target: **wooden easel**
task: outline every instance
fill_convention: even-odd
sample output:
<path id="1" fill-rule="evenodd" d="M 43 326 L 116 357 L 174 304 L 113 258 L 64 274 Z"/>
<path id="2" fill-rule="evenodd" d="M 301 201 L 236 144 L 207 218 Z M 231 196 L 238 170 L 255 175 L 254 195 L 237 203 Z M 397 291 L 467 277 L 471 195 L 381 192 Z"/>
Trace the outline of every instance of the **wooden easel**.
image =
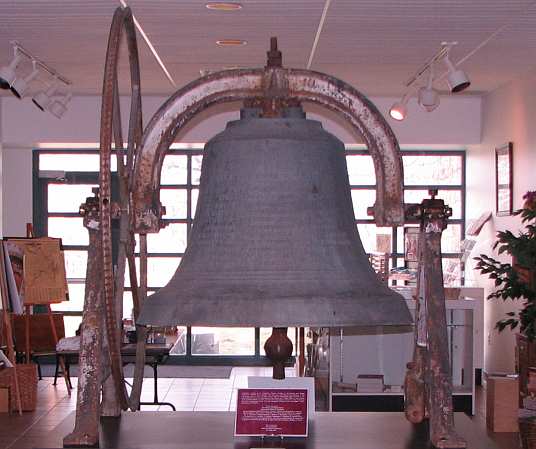
<path id="1" fill-rule="evenodd" d="M 25 345 L 26 363 L 31 363 L 30 331 L 30 322 L 31 308 L 35 304 L 25 304 Z M 58 339 L 57 331 L 55 325 L 50 304 L 45 304 L 46 312 L 49 318 L 53 337 L 54 344 L 57 345 Z M 66 386 L 68 394 L 71 395 L 71 387 L 66 368 L 64 359 L 60 357 L 59 360 Z M 30 223 L 26 223 L 26 238 L 34 238 L 33 225 Z"/>
<path id="2" fill-rule="evenodd" d="M 10 317 L 9 319 L 8 292 L 6 277 L 4 246 L 0 243 L 0 291 L 2 299 L 2 314 L 5 326 L 8 352 L 7 350 L 7 356 L 13 366 L 14 381 L 15 387 L 15 395 L 19 414 L 22 415 L 22 409 L 21 396 L 18 382 L 17 369 L 13 340 L 13 336 Z"/>

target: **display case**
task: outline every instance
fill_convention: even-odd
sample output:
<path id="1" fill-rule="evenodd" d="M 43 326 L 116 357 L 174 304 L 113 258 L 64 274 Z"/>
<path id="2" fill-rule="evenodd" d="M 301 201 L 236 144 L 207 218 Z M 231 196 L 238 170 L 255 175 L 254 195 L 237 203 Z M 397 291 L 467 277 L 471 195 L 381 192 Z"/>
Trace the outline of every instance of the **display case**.
<path id="1" fill-rule="evenodd" d="M 329 411 L 402 411 L 404 402 L 403 387 L 406 365 L 412 358 L 414 343 L 413 327 L 385 327 L 333 328 L 329 330 Z M 446 301 L 447 326 L 455 411 L 463 411 L 473 415 L 474 407 L 475 371 L 477 374 L 482 371 L 484 342 L 483 335 L 483 289 L 460 287 L 459 299 Z M 403 292 L 411 312 L 415 311 L 415 301 L 411 299 L 411 289 Z"/>

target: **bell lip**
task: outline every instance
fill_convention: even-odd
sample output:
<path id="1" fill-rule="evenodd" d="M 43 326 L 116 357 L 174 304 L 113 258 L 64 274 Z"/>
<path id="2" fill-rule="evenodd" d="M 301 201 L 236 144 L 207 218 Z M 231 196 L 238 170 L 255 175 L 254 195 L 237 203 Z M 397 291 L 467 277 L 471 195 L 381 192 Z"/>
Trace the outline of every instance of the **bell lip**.
<path id="1" fill-rule="evenodd" d="M 243 297 L 239 299 L 225 299 L 221 300 L 162 296 L 156 293 L 146 299 L 136 324 L 150 326 L 172 326 L 235 327 L 370 327 L 412 326 L 413 319 L 405 299 L 398 293 L 391 291 L 391 296 L 354 294 L 350 297 L 333 299 L 329 297 L 307 297 L 267 299 L 261 302 Z"/>
<path id="2" fill-rule="evenodd" d="M 215 322 L 211 320 L 200 320 L 183 322 L 173 319 L 156 320 L 149 322 L 144 322 L 143 318 L 141 315 L 136 324 L 140 326 L 165 327 L 180 326 L 203 327 L 224 327 L 228 328 L 241 327 L 309 327 L 332 328 L 351 328 L 406 327 L 412 327 L 414 324 L 413 318 L 408 321 L 386 322 L 370 322 L 365 324 L 361 323 L 349 322 L 330 323 L 326 322 L 312 322 L 294 321 L 280 322 L 268 321 L 270 322 L 258 321 L 254 322 L 250 321 L 230 323 Z"/>

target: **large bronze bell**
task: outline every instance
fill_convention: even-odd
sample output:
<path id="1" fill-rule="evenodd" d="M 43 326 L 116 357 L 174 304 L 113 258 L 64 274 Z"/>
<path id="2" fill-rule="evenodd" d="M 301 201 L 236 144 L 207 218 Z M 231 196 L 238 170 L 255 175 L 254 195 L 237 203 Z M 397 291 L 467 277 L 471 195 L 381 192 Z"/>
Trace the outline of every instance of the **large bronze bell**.
<path id="1" fill-rule="evenodd" d="M 137 323 L 154 325 L 229 326 L 263 326 L 272 327 L 305 326 L 333 327 L 361 325 L 403 325 L 412 323 L 410 314 L 403 298 L 378 280 L 368 261 L 355 224 L 343 143 L 323 129 L 320 122 L 305 119 L 301 108 L 289 108 L 282 118 L 259 118 L 257 109 L 243 109 L 241 120 L 230 122 L 225 130 L 210 140 L 205 146 L 197 210 L 188 247 L 175 274 L 168 284 L 146 300 Z"/>

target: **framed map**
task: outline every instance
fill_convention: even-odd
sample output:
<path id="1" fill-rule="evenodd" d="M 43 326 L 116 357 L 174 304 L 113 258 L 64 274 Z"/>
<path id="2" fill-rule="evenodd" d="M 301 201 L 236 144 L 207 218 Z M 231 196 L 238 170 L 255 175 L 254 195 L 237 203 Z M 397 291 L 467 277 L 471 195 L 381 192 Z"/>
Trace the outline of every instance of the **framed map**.
<path id="1" fill-rule="evenodd" d="M 513 208 L 513 193 L 512 189 L 513 181 L 512 158 L 512 152 L 513 146 L 511 142 L 509 142 L 495 149 L 496 171 L 496 216 L 508 216 L 512 214 Z"/>
<path id="2" fill-rule="evenodd" d="M 64 256 L 61 246 L 61 239 L 46 238 L 4 238 L 4 246 L 10 261 L 17 290 L 21 304 L 46 304 L 62 302 L 68 299 L 68 295 Z"/>

